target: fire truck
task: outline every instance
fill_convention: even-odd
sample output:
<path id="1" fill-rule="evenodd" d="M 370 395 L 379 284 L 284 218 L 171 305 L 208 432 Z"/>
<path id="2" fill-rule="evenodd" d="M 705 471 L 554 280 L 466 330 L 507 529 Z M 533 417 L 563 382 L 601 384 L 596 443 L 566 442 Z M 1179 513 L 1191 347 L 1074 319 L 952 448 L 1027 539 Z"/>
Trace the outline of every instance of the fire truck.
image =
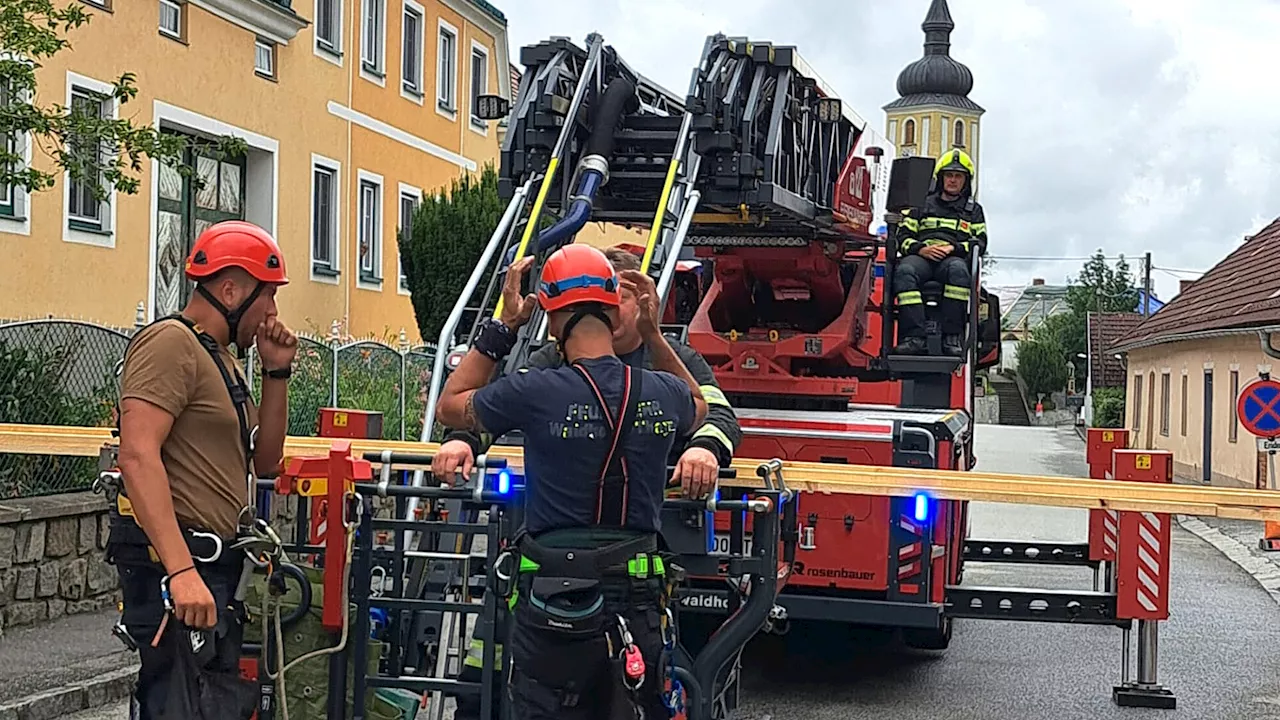
<path id="1" fill-rule="evenodd" d="M 446 374 L 460 361 L 481 319 L 495 314 L 505 267 L 523 256 L 538 258 L 529 276 L 536 278 L 543 260 L 591 221 L 647 229 L 647 242 L 633 246 L 664 300 L 664 332 L 692 346 L 708 360 L 744 431 L 736 456 L 830 463 L 967 470 L 974 467 L 973 400 L 979 371 L 999 362 L 998 299 L 980 287 L 981 247 L 972 254 L 973 288 L 963 357 L 943 355 L 936 316 L 943 286 L 929 282 L 921 289 L 930 318 L 927 356 L 896 356 L 892 277 L 896 262 L 895 223 L 904 209 L 921 206 L 933 180 L 933 158 L 885 158 L 886 149 L 871 142 L 868 124 L 846 105 L 792 47 L 718 35 L 708 37 L 684 98 L 641 76 L 593 33 L 584 47 L 558 37 L 522 49 L 523 76 L 514 101 L 482 97 L 481 114 L 507 123 L 501 151 L 500 192 L 510 203 L 445 326 L 438 346 L 455 350 L 438 358 L 427 408 L 433 407 Z M 960 584 L 967 522 L 967 504 L 930 498 L 800 493 L 793 523 L 782 532 L 793 542 L 778 570 L 779 592 L 765 629 L 781 633 L 791 620 L 899 628 L 907 645 L 942 650 L 952 637 L 947 588 Z M 708 555 L 751 555 L 751 521 L 687 511 L 664 519 L 664 538 L 674 548 L 702 544 Z M 692 573 L 680 593 L 681 634 L 701 616 L 715 626 L 751 594 L 747 585 Z M 515 372 L 547 339 L 545 318 L 535 314 L 500 371 Z M 423 439 L 439 439 L 429 410 Z M 888 222 L 887 240 L 873 230 L 880 216 Z M 747 492 L 723 481 L 721 494 Z M 883 202 L 875 202 L 875 185 L 887 186 Z"/>

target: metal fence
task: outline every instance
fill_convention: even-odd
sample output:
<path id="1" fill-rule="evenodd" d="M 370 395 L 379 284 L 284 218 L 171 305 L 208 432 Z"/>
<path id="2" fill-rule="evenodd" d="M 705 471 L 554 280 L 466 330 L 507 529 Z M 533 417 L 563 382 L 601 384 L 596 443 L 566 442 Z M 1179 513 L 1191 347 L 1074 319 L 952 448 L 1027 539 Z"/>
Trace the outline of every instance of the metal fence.
<path id="1" fill-rule="evenodd" d="M 0 423 L 93 426 L 113 426 L 118 383 L 117 372 L 130 338 L 139 328 L 114 328 L 83 321 L 46 319 L 0 323 Z M 335 406 L 383 413 L 383 439 L 416 439 L 420 436 L 435 350 L 430 346 L 410 347 L 402 332 L 398 348 L 374 339 L 339 338 L 336 326 L 327 339 L 300 334 L 300 344 L 289 389 L 289 435 L 317 436 L 320 408 Z M 0 499 L 52 494 L 87 489 L 96 475 L 96 459 L 38 455 L 0 454 Z M 258 376 L 260 366 L 252 349 L 246 361 L 250 383 Z M 259 399 L 259 387 L 253 386 L 255 400 Z"/>

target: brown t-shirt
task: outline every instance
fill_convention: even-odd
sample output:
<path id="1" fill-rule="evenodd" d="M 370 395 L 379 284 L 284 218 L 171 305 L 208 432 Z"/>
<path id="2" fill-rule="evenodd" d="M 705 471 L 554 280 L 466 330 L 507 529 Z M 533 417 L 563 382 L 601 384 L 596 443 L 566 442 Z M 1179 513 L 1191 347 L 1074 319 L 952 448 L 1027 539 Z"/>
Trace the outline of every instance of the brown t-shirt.
<path id="1" fill-rule="evenodd" d="M 126 355 L 121 378 L 121 401 L 130 397 L 147 401 L 165 410 L 176 419 L 161 449 L 161 458 L 168 474 L 175 512 L 180 524 L 217 533 L 224 538 L 235 537 L 240 513 L 248 498 L 245 451 L 236 410 L 224 381 L 212 357 L 190 329 L 177 320 L 165 320 L 142 329 L 133 340 Z M 228 373 L 244 375 L 242 367 L 225 346 L 219 350 Z M 251 430 L 257 424 L 257 408 L 248 400 L 248 426 Z"/>

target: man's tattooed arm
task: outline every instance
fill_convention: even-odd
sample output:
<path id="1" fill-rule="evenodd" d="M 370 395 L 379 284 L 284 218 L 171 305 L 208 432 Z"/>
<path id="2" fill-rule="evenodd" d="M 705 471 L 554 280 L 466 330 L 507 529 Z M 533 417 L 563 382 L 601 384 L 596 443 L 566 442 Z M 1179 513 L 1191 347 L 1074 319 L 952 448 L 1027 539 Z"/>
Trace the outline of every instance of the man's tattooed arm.
<path id="1" fill-rule="evenodd" d="M 464 407 L 463 414 L 464 425 L 466 429 L 472 430 L 478 433 L 484 433 L 485 430 L 475 411 L 475 393 L 472 392 L 467 395 Z"/>

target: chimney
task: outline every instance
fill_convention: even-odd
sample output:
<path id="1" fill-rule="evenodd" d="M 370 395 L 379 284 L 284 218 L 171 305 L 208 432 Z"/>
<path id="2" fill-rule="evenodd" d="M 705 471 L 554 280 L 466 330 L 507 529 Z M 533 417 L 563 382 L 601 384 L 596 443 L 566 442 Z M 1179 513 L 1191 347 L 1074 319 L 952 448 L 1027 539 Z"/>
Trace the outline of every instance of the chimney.
<path id="1" fill-rule="evenodd" d="M 1032 286 L 1043 286 L 1045 283 L 1044 279 L 1040 278 L 1034 278 L 1032 281 Z"/>
<path id="2" fill-rule="evenodd" d="M 1181 279 L 1179 283 L 1179 294 L 1186 292 L 1189 287 L 1196 281 L 1193 280 Z"/>

